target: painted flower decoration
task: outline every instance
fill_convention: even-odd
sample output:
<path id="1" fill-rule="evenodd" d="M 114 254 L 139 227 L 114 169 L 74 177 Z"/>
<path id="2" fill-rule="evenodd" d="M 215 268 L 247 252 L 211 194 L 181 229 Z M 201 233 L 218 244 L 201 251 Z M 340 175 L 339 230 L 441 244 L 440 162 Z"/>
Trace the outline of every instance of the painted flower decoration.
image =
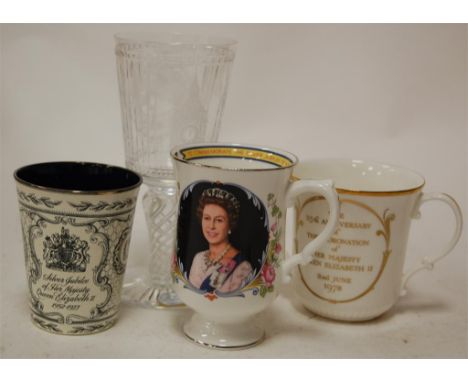
<path id="1" fill-rule="evenodd" d="M 275 269 L 272 265 L 267 263 L 264 266 L 262 269 L 262 274 L 263 280 L 264 280 L 267 287 L 272 286 L 273 283 L 276 277 L 276 273 Z"/>
<path id="2" fill-rule="evenodd" d="M 277 224 L 276 222 L 272 224 L 270 228 L 270 230 L 272 233 L 276 233 L 277 228 Z"/>
<path id="3" fill-rule="evenodd" d="M 230 259 L 228 263 L 222 266 L 219 270 L 220 273 L 224 273 L 227 274 L 231 272 L 235 267 L 236 266 L 236 262 L 232 259 Z"/>
<path id="4" fill-rule="evenodd" d="M 281 253 L 282 249 L 282 247 L 280 243 L 278 241 L 275 246 L 275 253 L 277 254 Z"/>

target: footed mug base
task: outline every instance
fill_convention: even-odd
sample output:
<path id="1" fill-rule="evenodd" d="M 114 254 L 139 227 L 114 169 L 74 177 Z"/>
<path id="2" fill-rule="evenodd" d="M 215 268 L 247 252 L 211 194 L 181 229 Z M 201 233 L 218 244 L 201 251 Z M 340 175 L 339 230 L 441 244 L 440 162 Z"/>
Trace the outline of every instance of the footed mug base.
<path id="1" fill-rule="evenodd" d="M 249 321 L 244 321 L 237 323 L 219 323 L 207 319 L 196 313 L 185 323 L 183 330 L 187 339 L 199 345 L 213 349 L 226 350 L 238 350 L 252 347 L 262 342 L 265 337 L 265 333 L 264 329 L 257 326 Z"/>

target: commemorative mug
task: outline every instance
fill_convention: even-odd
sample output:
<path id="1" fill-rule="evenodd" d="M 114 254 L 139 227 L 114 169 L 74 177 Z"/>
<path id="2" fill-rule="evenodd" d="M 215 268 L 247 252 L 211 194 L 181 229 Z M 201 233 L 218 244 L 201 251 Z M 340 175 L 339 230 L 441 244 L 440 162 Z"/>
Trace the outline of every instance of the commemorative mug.
<path id="1" fill-rule="evenodd" d="M 422 176 L 406 168 L 371 161 L 340 159 L 324 159 L 301 163 L 295 170 L 294 175 L 301 179 L 313 179 L 325 176 L 334 180 L 340 202 L 340 217 L 337 229 L 330 239 L 313 254 L 313 259 L 307 264 L 301 264 L 294 271 L 294 289 L 305 307 L 316 314 L 333 319 L 348 321 L 362 321 L 374 318 L 389 310 L 405 292 L 405 286 L 409 278 L 420 270 L 433 268 L 435 262 L 447 255 L 455 246 L 462 232 L 462 213 L 455 200 L 447 194 L 422 192 L 425 181 Z M 453 236 L 438 258 L 424 258 L 416 268 L 403 273 L 406 248 L 412 219 L 420 217 L 420 206 L 429 201 L 442 201 L 450 207 L 455 217 L 455 228 Z M 328 206 L 320 195 L 310 193 L 299 197 L 295 205 L 296 235 L 296 246 L 299 251 L 321 232 L 328 219 Z"/>
<path id="2" fill-rule="evenodd" d="M 71 335 L 93 334 L 110 328 L 118 319 L 121 291 L 127 259 L 137 195 L 142 179 L 138 174 L 123 168 L 94 163 L 70 162 L 51 162 L 28 165 L 19 169 L 13 174 L 16 182 L 23 239 L 31 317 L 35 325 L 51 333 Z"/>
<path id="3" fill-rule="evenodd" d="M 331 180 L 291 180 L 292 171 L 298 160 L 293 154 L 280 150 L 250 145 L 212 143 L 176 147 L 171 151 L 176 175 L 179 198 L 176 251 L 173 260 L 174 288 L 181 300 L 195 312 L 183 328 L 186 337 L 196 343 L 213 348 L 236 349 L 253 346 L 264 338 L 264 329 L 253 323 L 254 316 L 264 310 L 277 296 L 279 283 L 290 281 L 290 271 L 299 265 L 309 262 L 314 251 L 327 240 L 334 231 L 338 218 L 338 199 Z M 319 194 L 326 200 L 331 212 L 329 221 L 320 235 L 301 249 L 300 253 L 285 260 L 284 248 L 286 208 L 294 203 L 298 195 L 312 192 Z"/>

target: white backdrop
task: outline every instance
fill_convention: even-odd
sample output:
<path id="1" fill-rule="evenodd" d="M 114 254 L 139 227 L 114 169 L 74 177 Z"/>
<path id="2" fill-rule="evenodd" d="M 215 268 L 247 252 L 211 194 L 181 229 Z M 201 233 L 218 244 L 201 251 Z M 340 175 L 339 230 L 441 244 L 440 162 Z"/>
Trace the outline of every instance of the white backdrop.
<path id="1" fill-rule="evenodd" d="M 410 167 L 426 176 L 426 191 L 443 191 L 452 195 L 466 212 L 467 162 L 467 27 L 463 25 L 272 25 L 238 24 L 216 25 L 123 25 L 107 24 L 103 25 L 3 25 L 1 31 L 1 61 L 2 247 L 2 352 L 7 356 L 42 356 L 15 343 L 9 329 L 21 319 L 5 308 L 5 302 L 13 297 L 26 295 L 20 230 L 12 171 L 21 165 L 50 160 L 82 160 L 124 165 L 124 157 L 113 36 L 117 32 L 140 30 L 185 32 L 230 36 L 239 42 L 219 140 L 261 144 L 281 148 L 295 153 L 302 159 L 325 157 L 347 157 L 373 159 Z M 453 337 L 440 336 L 439 356 L 466 356 L 466 234 L 455 250 L 433 273 L 420 274 L 410 285 L 413 300 L 407 300 L 412 312 L 423 315 L 432 308 L 453 318 Z M 422 220 L 414 223 L 408 251 L 408 264 L 437 251 L 450 236 L 454 221 L 447 208 L 435 204 L 424 206 Z M 136 220 L 129 264 L 138 264 L 146 261 L 147 235 L 140 204 Z M 337 354 L 330 347 L 328 355 L 368 356 L 364 347 Z M 273 340 L 263 353 L 276 356 Z M 26 298 L 17 304 L 17 314 L 27 312 L 22 306 Z M 411 356 L 426 354 L 424 348 L 415 348 Z M 320 356 L 312 351 L 305 356 Z"/>

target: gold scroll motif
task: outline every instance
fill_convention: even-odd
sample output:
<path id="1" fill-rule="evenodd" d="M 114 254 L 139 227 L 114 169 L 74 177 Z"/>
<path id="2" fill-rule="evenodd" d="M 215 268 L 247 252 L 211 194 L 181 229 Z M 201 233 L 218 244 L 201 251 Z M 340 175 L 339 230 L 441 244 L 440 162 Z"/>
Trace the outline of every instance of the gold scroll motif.
<path id="1" fill-rule="evenodd" d="M 392 251 L 390 247 L 391 231 L 391 223 L 395 218 L 395 214 L 390 213 L 388 209 L 385 210 L 382 217 L 372 208 L 365 204 L 354 200 L 346 199 L 340 199 L 340 204 L 349 203 L 365 210 L 375 216 L 383 228 L 379 229 L 375 232 L 376 236 L 382 236 L 385 243 L 385 247 L 382 253 L 382 263 L 376 276 L 370 284 L 364 291 L 353 297 L 343 300 L 339 300 L 325 297 L 314 291 L 306 282 L 301 265 L 298 266 L 300 277 L 302 282 L 308 291 L 319 299 L 335 304 L 342 303 L 346 303 L 358 300 L 372 291 L 382 275 Z M 315 196 L 306 200 L 298 210 L 296 220 L 296 229 L 297 229 L 304 224 L 300 219 L 303 209 L 310 203 L 325 199 L 320 196 Z"/>

